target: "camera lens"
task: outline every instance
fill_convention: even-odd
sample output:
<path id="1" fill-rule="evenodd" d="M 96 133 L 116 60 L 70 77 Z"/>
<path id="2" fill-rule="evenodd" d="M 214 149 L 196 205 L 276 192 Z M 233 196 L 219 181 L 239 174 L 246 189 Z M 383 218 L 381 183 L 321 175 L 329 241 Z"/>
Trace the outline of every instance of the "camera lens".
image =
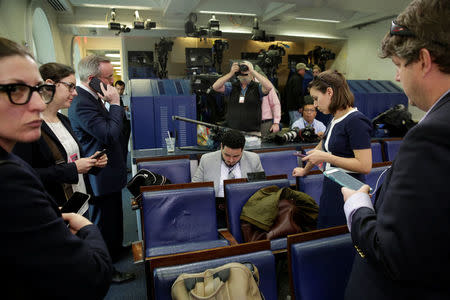
<path id="1" fill-rule="evenodd" d="M 246 65 L 242 65 L 244 64 L 240 65 L 239 64 L 239 69 L 241 72 L 245 72 L 249 70 L 248 66 Z"/>

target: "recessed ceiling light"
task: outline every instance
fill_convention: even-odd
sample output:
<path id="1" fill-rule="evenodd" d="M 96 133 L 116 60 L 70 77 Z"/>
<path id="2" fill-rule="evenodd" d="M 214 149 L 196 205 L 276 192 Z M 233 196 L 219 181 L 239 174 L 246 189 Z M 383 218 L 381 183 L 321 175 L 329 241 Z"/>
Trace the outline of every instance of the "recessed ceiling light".
<path id="1" fill-rule="evenodd" d="M 307 18 L 298 17 L 294 19 L 301 20 L 312 21 L 321 22 L 338 23 L 342 22 L 341 21 L 333 20 L 322 19 L 308 18 Z"/>
<path id="2" fill-rule="evenodd" d="M 232 12 L 214 11 L 199 11 L 199 13 L 205 14 L 209 14 L 226 15 L 232 15 L 249 16 L 256 16 L 256 14 L 250 13 L 244 13 Z"/>

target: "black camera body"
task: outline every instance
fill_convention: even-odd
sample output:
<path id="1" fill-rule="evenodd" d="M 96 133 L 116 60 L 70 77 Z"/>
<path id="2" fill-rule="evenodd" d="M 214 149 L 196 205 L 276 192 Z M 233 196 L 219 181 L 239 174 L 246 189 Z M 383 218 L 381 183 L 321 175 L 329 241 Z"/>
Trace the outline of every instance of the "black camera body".
<path id="1" fill-rule="evenodd" d="M 236 76 L 240 76 L 244 75 L 242 72 L 248 72 L 249 70 L 248 66 L 244 64 L 239 64 L 239 70 L 240 71 L 236 72 L 235 73 Z M 245 76 L 246 75 L 248 74 L 245 74 Z"/>

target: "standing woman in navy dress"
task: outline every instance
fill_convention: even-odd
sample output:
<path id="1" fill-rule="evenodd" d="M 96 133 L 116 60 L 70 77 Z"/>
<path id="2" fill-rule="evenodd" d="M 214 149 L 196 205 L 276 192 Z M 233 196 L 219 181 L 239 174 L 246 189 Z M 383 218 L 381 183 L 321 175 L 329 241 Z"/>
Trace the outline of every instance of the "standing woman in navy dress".
<path id="1" fill-rule="evenodd" d="M 302 160 L 308 162 L 304 168 L 298 167 L 293 170 L 293 176 L 306 176 L 313 166 L 322 164 L 322 169 L 325 170 L 331 167 L 337 167 L 365 183 L 365 174 L 370 172 L 372 163 L 371 142 L 371 134 L 372 126 L 370 120 L 354 107 L 354 96 L 350 90 L 344 76 L 336 71 L 327 71 L 321 73 L 309 84 L 310 94 L 313 98 L 315 106 L 323 113 L 333 115 L 333 119 L 328 126 L 323 138 L 316 148 L 308 153 Z M 318 229 L 346 224 L 346 220 L 343 209 L 344 201 L 338 184 L 324 176 L 323 185 L 319 208 Z"/>

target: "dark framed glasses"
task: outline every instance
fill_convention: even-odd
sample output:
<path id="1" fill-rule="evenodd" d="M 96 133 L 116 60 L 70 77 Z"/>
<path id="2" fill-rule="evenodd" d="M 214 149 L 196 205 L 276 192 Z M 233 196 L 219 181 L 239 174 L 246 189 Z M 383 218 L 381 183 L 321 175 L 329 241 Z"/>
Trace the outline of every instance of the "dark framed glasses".
<path id="1" fill-rule="evenodd" d="M 393 35 L 409 37 L 415 37 L 415 34 L 411 31 L 405 26 L 400 25 L 396 23 L 396 20 L 393 20 L 391 23 L 390 33 L 391 37 Z"/>
<path id="2" fill-rule="evenodd" d="M 416 35 L 410 30 L 405 26 L 397 24 L 395 19 L 391 22 L 390 35 L 392 36 L 394 35 L 406 37 L 416 37 Z M 433 43 L 439 45 L 443 47 L 447 47 L 447 44 L 439 41 L 433 40 L 430 41 Z"/>
<path id="3" fill-rule="evenodd" d="M 60 83 L 66 86 L 67 87 L 69 92 L 73 92 L 75 90 L 76 86 L 74 83 L 67 82 L 61 81 L 59 81 L 56 83 Z"/>
<path id="4" fill-rule="evenodd" d="M 56 89 L 55 85 L 45 84 L 40 85 L 36 86 L 30 86 L 25 84 L 19 83 L 14 84 L 10 84 L 0 85 L 0 92 L 4 92 L 8 94 L 9 99 L 12 104 L 19 105 L 25 105 L 30 101 L 32 93 L 36 91 L 41 97 L 43 101 L 47 104 L 51 102 L 55 93 L 55 89 Z"/>

